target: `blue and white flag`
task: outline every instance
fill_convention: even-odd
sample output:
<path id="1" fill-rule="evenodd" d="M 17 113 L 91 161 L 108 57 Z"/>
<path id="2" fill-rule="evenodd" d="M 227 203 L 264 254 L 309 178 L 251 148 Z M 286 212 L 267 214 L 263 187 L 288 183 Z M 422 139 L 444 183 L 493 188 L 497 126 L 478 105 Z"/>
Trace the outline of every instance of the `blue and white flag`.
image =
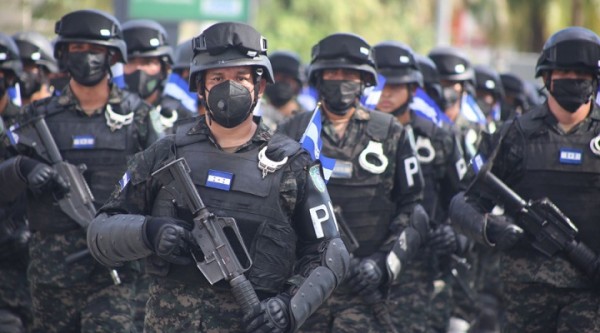
<path id="1" fill-rule="evenodd" d="M 189 83 L 176 73 L 172 72 L 169 76 L 168 81 L 165 87 L 163 94 L 168 95 L 180 101 L 183 105 L 189 111 L 193 114 L 197 114 L 197 97 L 195 92 L 189 92 Z"/>
<path id="2" fill-rule="evenodd" d="M 318 98 L 318 93 L 316 89 L 313 87 L 307 86 L 302 88 L 302 92 L 298 95 L 297 99 L 300 105 L 306 110 L 314 110 L 317 104 Z"/>
<path id="3" fill-rule="evenodd" d="M 469 94 L 464 94 L 462 100 L 461 110 L 461 114 L 470 121 L 478 123 L 484 125 L 488 123 L 485 116 L 477 104 L 475 98 Z"/>
<path id="4" fill-rule="evenodd" d="M 123 64 L 118 62 L 111 66 L 112 80 L 113 84 L 114 84 L 121 89 L 125 89 L 126 87 L 124 76 L 123 65 Z"/>
<path id="5" fill-rule="evenodd" d="M 8 88 L 7 91 L 9 95 L 9 97 L 12 103 L 17 106 L 22 106 L 22 102 L 20 92 L 20 88 L 19 83 L 16 83 L 15 85 Z"/>
<path id="6" fill-rule="evenodd" d="M 364 90 L 360 100 L 361 104 L 370 109 L 375 109 L 378 103 L 386 81 L 384 76 L 378 73 L 378 84 L 375 86 L 369 87 Z"/>
<path id="7" fill-rule="evenodd" d="M 324 175 L 325 182 L 328 182 L 335 166 L 336 160 L 325 156 L 321 154 L 322 143 L 321 134 L 322 126 L 320 104 L 318 104 L 300 141 L 302 147 L 308 151 L 313 160 L 320 160 Z"/>
<path id="8" fill-rule="evenodd" d="M 431 120 L 433 122 L 439 127 L 441 127 L 443 123 L 451 124 L 451 121 L 446 114 L 442 111 L 434 100 L 421 88 L 417 88 L 415 95 L 411 104 L 410 109 L 414 111 L 415 115 L 425 119 Z"/>

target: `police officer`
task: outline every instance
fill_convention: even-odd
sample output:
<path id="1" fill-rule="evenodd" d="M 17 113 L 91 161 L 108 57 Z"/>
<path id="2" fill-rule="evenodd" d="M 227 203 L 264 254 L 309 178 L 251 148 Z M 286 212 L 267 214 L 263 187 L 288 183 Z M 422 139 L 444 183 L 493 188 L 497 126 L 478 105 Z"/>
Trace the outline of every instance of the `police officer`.
<path id="1" fill-rule="evenodd" d="M 491 67 L 486 65 L 474 65 L 475 83 L 475 97 L 478 105 L 486 118 L 487 124 L 487 131 L 491 133 L 495 132 L 497 127 L 496 123 L 500 118 L 500 104 L 504 97 L 504 89 L 499 75 L 497 71 Z"/>
<path id="2" fill-rule="evenodd" d="M 528 110 L 541 103 L 535 103 L 535 105 L 530 105 L 530 100 L 527 95 L 527 89 L 525 81 L 515 74 L 507 72 L 499 75 L 505 92 L 505 96 L 502 103 L 502 107 L 501 120 L 507 120 L 513 117 L 524 114 Z"/>
<path id="3" fill-rule="evenodd" d="M 164 93 L 176 99 L 181 100 L 184 107 L 192 114 L 204 115 L 206 111 L 204 101 L 194 92 L 189 92 L 189 86 L 190 64 L 193 56 L 192 41 L 193 40 L 189 39 L 178 44 L 175 49 L 175 57 L 170 76 L 169 81 L 166 86 Z"/>
<path id="4" fill-rule="evenodd" d="M 225 332 L 289 332 L 297 330 L 311 313 L 325 300 L 344 276 L 348 263 L 348 254 L 339 236 L 320 168 L 297 143 L 281 135 L 272 136 L 265 126 L 252 117 L 252 112 L 264 90 L 266 83 L 273 82 L 273 74 L 266 53 L 266 41 L 253 27 L 240 23 L 222 22 L 209 27 L 194 40 L 194 57 L 191 64 L 190 87 L 207 101 L 208 114 L 179 124 L 175 136 L 168 136 L 135 157 L 127 174 L 129 178 L 102 209 L 90 226 L 88 239 L 93 255 L 107 265 L 118 265 L 125 261 L 148 257 L 147 267 L 155 276 L 150 286 L 150 297 L 146 309 L 145 332 L 175 331 L 180 332 L 214 331 Z M 220 282 L 212 287 L 193 262 L 189 250 L 194 244 L 189 235 L 193 227 L 189 211 L 173 184 L 162 185 L 151 173 L 176 158 L 185 158 L 190 168 L 190 174 L 208 209 L 217 216 L 235 217 L 253 262 L 246 275 L 262 301 L 250 313 L 243 313 L 226 283 Z"/>
<path id="5" fill-rule="evenodd" d="M 30 105 L 19 124 L 14 141 L 21 155 L 4 162 L 0 170 L 0 197 L 2 201 L 10 199 L 21 190 L 27 190 L 27 215 L 33 235 L 30 244 L 30 262 L 28 273 L 31 290 L 36 329 L 45 332 L 101 331 L 127 332 L 133 329 L 129 301 L 133 274 L 129 268 L 119 272 L 121 282 L 112 279 L 108 271 L 88 255 L 70 264 L 66 264 L 66 257 L 86 250 L 84 223 L 80 224 L 63 212 L 57 202 L 71 191 L 70 196 L 78 190 L 68 184 L 49 163 L 49 158 L 41 147 L 44 143 L 32 129 L 30 121 L 43 117 L 63 159 L 74 165 L 84 165 L 88 168 L 83 173 L 97 205 L 106 201 L 121 173 L 125 170 L 128 156 L 148 146 L 158 135 L 150 131 L 148 114 L 151 108 L 136 95 L 120 90 L 109 82 L 110 65 L 114 62 L 126 62 L 127 56 L 120 25 L 113 16 L 97 10 L 79 10 L 65 15 L 57 22 L 55 31 L 58 35 L 54 55 L 71 76 L 70 84 L 57 96 L 37 101 Z"/>
<path id="6" fill-rule="evenodd" d="M 380 43 L 374 46 L 375 60 L 379 74 L 383 75 L 386 81 L 377 106 L 377 110 L 394 115 L 400 123 L 413 129 L 416 141 L 415 148 L 425 181 L 423 206 L 428 214 L 434 229 L 431 234 L 427 244 L 432 251 L 421 252 L 401 276 L 399 284 L 392 289 L 391 298 L 395 304 L 394 313 L 398 330 L 402 332 L 429 332 L 428 319 L 430 308 L 430 300 L 433 296 L 433 282 L 437 268 L 433 265 L 436 255 L 442 255 L 445 261 L 448 261 L 448 256 L 457 250 L 457 240 L 454 232 L 447 222 L 447 207 L 453 195 L 462 189 L 460 182 L 466 171 L 466 164 L 453 134 L 438 126 L 429 119 L 416 115 L 410 107 L 416 88 L 423 85 L 423 76 L 418 68 L 413 51 L 409 46 L 398 42 L 391 41 Z"/>
<path id="7" fill-rule="evenodd" d="M 21 76 L 19 86 L 22 105 L 25 106 L 36 100 L 51 96 L 49 81 L 49 74 L 58 72 L 58 66 L 53 54 L 53 48 L 49 40 L 39 33 L 32 31 L 16 33 L 13 37 L 19 50 L 20 57 L 23 64 L 23 75 Z"/>
<path id="8" fill-rule="evenodd" d="M 597 149 L 600 126 L 600 111 L 594 100 L 598 85 L 600 49 L 600 38 L 593 32 L 581 27 L 569 27 L 554 33 L 546 42 L 536 64 L 536 76 L 541 77 L 549 94 L 547 102 L 506 124 L 489 150 L 482 146 L 481 154 L 490 159 L 491 171 L 508 186 L 525 199 L 536 200 L 547 197 L 569 218 L 579 231 L 577 240 L 587 245 L 596 253 L 600 253 L 597 240 L 599 236 L 597 204 L 599 188 L 595 182 L 600 168 L 600 156 Z M 466 195 L 456 195 L 451 204 L 452 222 L 477 241 L 503 250 L 501 275 L 507 300 L 504 332 L 596 332 L 600 326 L 598 311 L 600 303 L 597 293 L 597 279 L 591 280 L 568 260 L 563 251 L 549 258 L 532 248 L 533 234 L 523 238 L 523 230 L 516 225 L 519 221 L 500 221 L 485 213 L 494 205 L 493 192 L 483 186 L 474 188 Z"/>
<path id="9" fill-rule="evenodd" d="M 163 91 L 173 64 L 173 51 L 167 40 L 168 36 L 165 30 L 158 22 L 145 19 L 128 21 L 123 24 L 123 35 L 127 46 L 128 60 L 124 67 L 125 82 L 129 90 L 136 93 L 148 103 L 154 106 L 159 115 L 162 128 L 166 133 L 170 133 L 175 121 L 189 116 L 188 112 L 180 101 L 168 95 L 164 95 Z"/>
<path id="10" fill-rule="evenodd" d="M 0 63 L 0 115 L 3 119 L 5 127 L 7 128 L 15 123 L 19 115 L 20 111 L 19 106 L 15 105 L 8 92 L 9 88 L 15 87 L 23 73 L 23 66 L 21 61 L 18 47 L 10 36 L 0 33 Z"/>
<path id="11" fill-rule="evenodd" d="M 28 258 L 27 247 L 30 234 L 27 225 L 24 206 L 25 199 L 23 195 L 4 203 L 0 203 L 0 332 L 25 332 L 30 329 L 33 321 L 31 310 L 31 302 L 26 274 Z M 8 87 L 13 87 L 22 72 L 18 49 L 9 36 L 0 33 L 0 54 L 4 55 L 0 61 L 0 162 L 10 158 L 13 153 L 8 149 L 10 145 L 7 133 L 9 126 L 14 124 L 20 112 L 20 108 L 13 104 L 7 92 Z"/>
<path id="12" fill-rule="evenodd" d="M 273 69 L 275 79 L 275 83 L 267 86 L 265 91 L 266 99 L 265 103 L 262 102 L 260 111 L 264 122 L 274 131 L 279 123 L 297 113 L 305 111 L 297 100 L 304 84 L 304 68 L 302 65 L 300 57 L 295 53 L 290 51 L 279 51 L 273 53 L 269 56 Z"/>
<path id="13" fill-rule="evenodd" d="M 406 130 L 391 116 L 378 111 L 371 111 L 360 105 L 359 99 L 365 87 L 377 85 L 377 77 L 371 46 L 360 36 L 344 33 L 336 33 L 323 38 L 312 48 L 312 58 L 309 70 L 309 82 L 318 90 L 323 112 L 321 137 L 323 141 L 322 154 L 336 159 L 336 164 L 328 184 L 328 188 L 339 216 L 338 221 L 348 226 L 347 239 L 355 238 L 357 242 L 348 279 L 340 289 L 314 316 L 305 331 L 329 332 L 338 330 L 362 332 L 393 330 L 388 308 L 385 304 L 389 285 L 396 282 L 401 271 L 427 237 L 428 223 L 426 213 L 418 203 L 422 195 L 423 178 L 411 142 L 412 133 Z M 279 130 L 293 138 L 299 139 L 308 125 L 312 113 L 300 113 L 281 125 Z M 378 320 L 373 309 L 377 309 Z"/>
<path id="14" fill-rule="evenodd" d="M 465 116 L 462 112 L 463 98 L 467 91 L 468 86 L 474 81 L 474 71 L 470 62 L 464 53 L 455 48 L 449 47 L 437 47 L 429 52 L 428 57 L 432 59 L 436 66 L 440 76 L 440 81 L 442 88 L 441 108 L 450 119 L 454 125 L 454 129 L 461 139 L 461 145 L 465 154 L 465 158 L 469 160 L 474 156 L 481 138 L 480 132 L 484 130 L 484 126 L 469 120 Z"/>

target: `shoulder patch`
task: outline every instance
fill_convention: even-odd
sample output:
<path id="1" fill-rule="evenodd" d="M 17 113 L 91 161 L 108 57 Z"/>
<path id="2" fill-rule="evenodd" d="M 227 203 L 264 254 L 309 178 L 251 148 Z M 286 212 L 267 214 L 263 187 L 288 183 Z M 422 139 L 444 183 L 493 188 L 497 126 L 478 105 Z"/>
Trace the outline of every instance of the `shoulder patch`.
<path id="1" fill-rule="evenodd" d="M 326 189 L 326 185 L 321 175 L 320 165 L 313 165 L 309 170 L 309 174 L 312 181 L 315 186 L 319 192 L 323 193 Z"/>

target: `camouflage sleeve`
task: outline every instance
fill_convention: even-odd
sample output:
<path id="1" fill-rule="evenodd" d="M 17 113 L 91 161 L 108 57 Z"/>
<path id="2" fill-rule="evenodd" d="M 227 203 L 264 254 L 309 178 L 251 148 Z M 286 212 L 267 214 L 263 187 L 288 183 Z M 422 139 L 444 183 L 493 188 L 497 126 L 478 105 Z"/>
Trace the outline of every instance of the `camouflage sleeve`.
<path id="1" fill-rule="evenodd" d="M 119 182 L 108 200 L 98 213 L 104 212 L 109 215 L 120 214 L 132 214 L 149 215 L 152 209 L 153 199 L 160 187 L 156 180 L 151 177 L 151 173 L 167 161 L 174 158 L 174 136 L 168 136 L 156 142 L 145 150 L 134 155 L 129 161 L 127 170 Z"/>

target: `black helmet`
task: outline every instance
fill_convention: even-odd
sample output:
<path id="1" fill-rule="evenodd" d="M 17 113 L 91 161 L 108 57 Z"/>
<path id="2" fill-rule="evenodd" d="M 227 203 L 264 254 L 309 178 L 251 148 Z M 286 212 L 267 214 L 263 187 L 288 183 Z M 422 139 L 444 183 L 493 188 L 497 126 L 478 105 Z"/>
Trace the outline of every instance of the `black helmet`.
<path id="1" fill-rule="evenodd" d="M 192 40 L 192 44 L 194 55 L 191 63 L 189 83 L 190 91 L 196 91 L 198 76 L 208 69 L 242 66 L 252 66 L 262 68 L 262 76 L 266 78 L 267 82 L 274 83 L 271 64 L 267 56 L 267 40 L 256 30 L 251 26 L 243 23 L 235 22 L 223 22 L 212 25 L 201 34 Z"/>
<path id="2" fill-rule="evenodd" d="M 173 69 L 183 69 L 190 68 L 190 64 L 194 54 L 192 47 L 192 40 L 188 39 L 178 44 L 175 49 L 175 57 L 174 62 Z"/>
<path id="3" fill-rule="evenodd" d="M 301 87 L 305 78 L 304 67 L 298 54 L 290 51 L 278 51 L 272 53 L 269 57 L 271 62 L 274 73 L 283 73 L 295 78 L 298 82 Z"/>
<path id="4" fill-rule="evenodd" d="M 516 104 L 520 106 L 524 109 L 528 109 L 529 107 L 528 99 L 526 93 L 526 88 L 525 81 L 518 76 L 512 73 L 503 73 L 499 75 L 503 86 L 504 91 L 508 95 L 514 96 Z"/>
<path id="5" fill-rule="evenodd" d="M 498 72 L 489 66 L 483 65 L 478 65 L 474 67 L 475 79 L 475 88 L 478 90 L 482 90 L 486 91 L 490 93 L 499 101 L 503 98 L 504 92 L 503 85 Z"/>
<path id="6" fill-rule="evenodd" d="M 115 17 L 102 11 L 96 10 L 78 10 L 67 14 L 60 19 L 55 26 L 55 32 L 58 36 L 55 42 L 54 56 L 60 62 L 64 52 L 65 45 L 72 42 L 89 43 L 101 45 L 105 46 L 114 51 L 118 57 L 117 61 L 127 63 L 127 50 L 120 24 Z"/>
<path id="7" fill-rule="evenodd" d="M 22 71 L 22 64 L 19 53 L 19 49 L 14 41 L 10 36 L 0 33 L 0 71 L 8 71 L 17 78 L 21 75 Z"/>
<path id="8" fill-rule="evenodd" d="M 419 70 L 422 75 L 423 83 L 423 87 L 430 96 L 435 99 L 441 98 L 442 94 L 442 90 L 439 75 L 439 73 L 435 64 L 430 58 L 419 54 L 415 54 L 415 58 L 417 66 Z"/>
<path id="9" fill-rule="evenodd" d="M 344 68 L 357 70 L 366 75 L 363 81 L 367 87 L 377 85 L 377 76 L 373 53 L 371 47 L 364 39 L 357 35 L 346 33 L 337 33 L 328 36 L 317 43 L 312 49 L 311 63 L 308 70 L 309 82 L 311 85 L 316 86 L 317 80 L 317 74 L 324 69 L 329 69 Z"/>
<path id="10" fill-rule="evenodd" d="M 123 36 L 127 46 L 127 51 L 128 57 L 159 57 L 164 63 L 173 64 L 173 49 L 168 43 L 168 35 L 164 27 L 157 22 L 152 20 L 142 19 L 125 22 L 122 26 Z"/>
<path id="11" fill-rule="evenodd" d="M 22 62 L 26 62 L 29 61 L 45 68 L 49 72 L 55 73 L 58 72 L 58 66 L 56 60 L 53 55 L 53 47 L 48 39 L 38 32 L 30 31 L 26 32 L 21 32 L 12 36 L 19 50 L 20 57 Z"/>
<path id="12" fill-rule="evenodd" d="M 428 55 L 436 65 L 440 76 L 440 80 L 455 81 L 473 81 L 474 77 L 473 69 L 470 62 L 465 54 L 456 48 L 448 47 L 437 47 L 430 51 Z"/>
<path id="13" fill-rule="evenodd" d="M 408 45 L 398 42 L 392 41 L 388 41 L 377 44 L 373 48 L 377 69 L 379 73 L 385 77 L 386 83 L 395 84 L 406 84 L 415 83 L 422 87 L 423 83 L 423 76 L 418 69 L 413 50 Z"/>
<path id="14" fill-rule="evenodd" d="M 592 31 L 582 27 L 568 27 L 553 34 L 546 42 L 536 64 L 536 77 L 542 76 L 542 72 L 555 69 L 574 70 L 578 70 L 592 73 L 597 76 L 600 72 L 600 37 Z"/>

